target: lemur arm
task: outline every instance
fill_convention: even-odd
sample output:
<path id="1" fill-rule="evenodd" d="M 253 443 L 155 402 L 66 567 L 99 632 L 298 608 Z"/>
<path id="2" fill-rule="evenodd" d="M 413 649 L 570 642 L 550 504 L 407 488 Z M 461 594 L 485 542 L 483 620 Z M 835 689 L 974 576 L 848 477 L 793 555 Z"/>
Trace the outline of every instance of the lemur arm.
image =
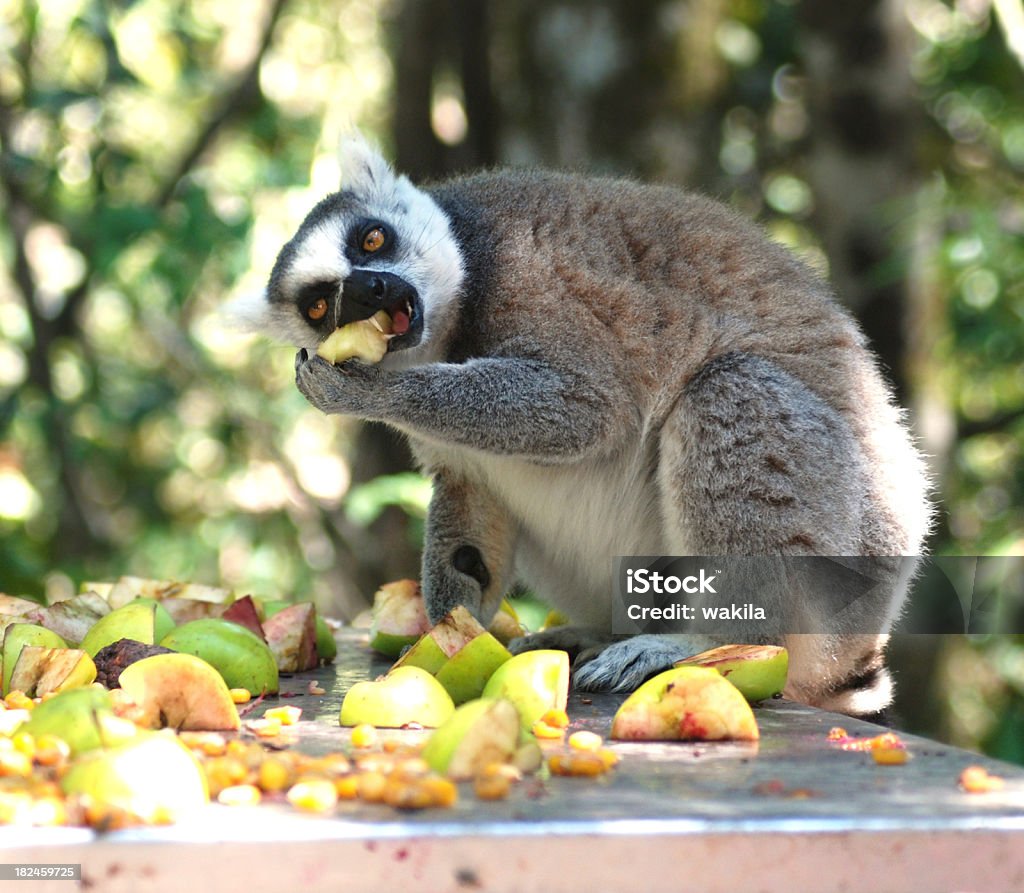
<path id="1" fill-rule="evenodd" d="M 432 363 L 396 371 L 354 362 L 335 367 L 318 357 L 309 358 L 304 350 L 296 358 L 296 385 L 311 404 L 327 413 L 340 413 L 393 424 L 415 435 L 442 443 L 455 444 L 494 454 L 556 462 L 576 458 L 600 448 L 603 438 L 616 427 L 611 424 L 622 401 L 613 387 L 603 388 L 581 375 L 561 371 L 539 360 L 515 357 L 476 358 L 463 363 Z"/>

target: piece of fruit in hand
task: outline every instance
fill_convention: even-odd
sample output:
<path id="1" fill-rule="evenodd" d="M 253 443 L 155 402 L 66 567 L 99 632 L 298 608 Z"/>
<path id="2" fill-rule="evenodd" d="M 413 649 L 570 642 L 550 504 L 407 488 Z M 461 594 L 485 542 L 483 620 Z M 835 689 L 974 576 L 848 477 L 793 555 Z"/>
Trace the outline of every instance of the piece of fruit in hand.
<path id="1" fill-rule="evenodd" d="M 318 347 L 317 354 L 332 364 L 338 364 L 346 360 L 355 358 L 367 363 L 374 364 L 380 362 L 387 351 L 388 342 L 392 334 L 392 324 L 390 316 L 383 310 L 366 319 L 354 322 L 337 329 Z"/>

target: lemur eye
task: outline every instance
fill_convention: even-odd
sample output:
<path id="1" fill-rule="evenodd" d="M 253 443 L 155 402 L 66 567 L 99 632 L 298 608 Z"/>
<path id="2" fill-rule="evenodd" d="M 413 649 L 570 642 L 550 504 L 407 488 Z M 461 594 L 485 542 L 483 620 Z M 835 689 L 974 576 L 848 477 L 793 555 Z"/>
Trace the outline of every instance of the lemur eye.
<path id="1" fill-rule="evenodd" d="M 328 311 L 328 301 L 324 298 L 318 298 L 307 308 L 306 313 L 307 317 L 313 321 L 318 321 L 324 318 Z"/>
<path id="2" fill-rule="evenodd" d="M 369 254 L 377 251 L 384 246 L 386 239 L 385 231 L 380 227 L 375 226 L 371 229 L 363 236 L 362 245 L 362 249 Z"/>

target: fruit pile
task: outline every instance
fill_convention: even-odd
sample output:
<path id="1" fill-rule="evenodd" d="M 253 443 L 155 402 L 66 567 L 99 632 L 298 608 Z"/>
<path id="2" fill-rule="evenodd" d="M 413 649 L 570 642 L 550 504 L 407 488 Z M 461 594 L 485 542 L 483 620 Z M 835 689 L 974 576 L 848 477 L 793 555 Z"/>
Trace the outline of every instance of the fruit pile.
<path id="1" fill-rule="evenodd" d="M 84 824 L 103 829 L 176 821 L 213 800 L 233 806 L 275 802 L 318 813 L 333 813 L 344 800 L 410 809 L 454 806 L 463 783 L 481 799 L 503 799 L 526 774 L 593 777 L 614 769 L 619 756 L 593 731 L 568 731 L 569 659 L 563 650 L 537 650 L 513 656 L 504 645 L 524 630 L 507 604 L 487 631 L 461 606 L 433 627 L 427 622 L 418 585 L 410 580 L 384 586 L 376 595 L 369 643 L 398 660 L 385 676 L 351 685 L 340 708 L 339 750 L 315 757 L 295 749 L 300 707 L 271 705 L 260 717 L 242 719 L 236 705 L 278 693 L 280 674 L 310 669 L 336 656 L 333 634 L 311 605 L 235 598 L 227 590 L 125 577 L 113 584 L 89 584 L 81 595 L 47 606 L 0 595 L 3 700 L 0 704 L 0 824 Z M 742 647 L 717 650 L 648 681 L 625 701 L 612 723 L 611 737 L 634 740 L 758 738 L 758 729 L 747 700 L 777 693 L 785 683 L 785 651 Z M 434 730 L 430 733 L 377 735 L 381 728 Z"/>

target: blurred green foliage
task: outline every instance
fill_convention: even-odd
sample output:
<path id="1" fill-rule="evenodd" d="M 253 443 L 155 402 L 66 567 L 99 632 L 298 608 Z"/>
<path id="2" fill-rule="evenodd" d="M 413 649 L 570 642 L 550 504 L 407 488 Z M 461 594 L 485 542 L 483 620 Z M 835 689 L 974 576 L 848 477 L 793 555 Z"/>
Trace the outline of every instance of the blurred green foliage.
<path id="1" fill-rule="evenodd" d="M 350 572 L 376 546 L 364 533 L 385 505 L 400 505 L 414 520 L 406 535 L 419 536 L 427 492 L 419 477 L 400 474 L 352 487 L 352 425 L 311 411 L 292 386 L 292 350 L 234 331 L 220 309 L 228 299 L 260 289 L 278 249 L 313 202 L 338 183 L 333 148 L 340 133 L 354 123 L 385 141 L 395 100 L 392 26 L 409 4 L 360 0 L 235 3 L 228 0 L 0 0 L 0 573 L 0 590 L 41 595 L 124 573 L 224 583 L 271 595 L 296 593 L 350 614 L 364 598 Z M 942 506 L 933 550 L 954 554 L 1021 553 L 1024 542 L 1024 77 L 988 2 L 906 0 L 907 60 L 921 123 L 914 156 L 921 182 L 903 242 L 877 276 L 911 276 L 909 397 L 934 466 Z M 823 268 L 829 263 L 812 221 L 815 195 L 807 174 L 806 84 L 800 70 L 798 3 L 774 0 L 710 3 L 662 3 L 665 28 L 710 9 L 712 34 L 679 32 L 677 66 L 688 73 L 675 100 L 715 121 L 713 149 L 688 147 L 705 159 L 706 186 L 766 221 L 774 234 Z M 941 721 L 956 741 L 1024 762 L 1024 645 L 1018 637 L 943 644 L 946 653 L 918 703 L 931 706 L 942 690 Z M 435 92 L 435 129 L 448 143 L 459 139 L 459 94 L 449 73 Z M 524 44 L 516 34 L 494 34 L 491 52 L 505 70 Z M 508 108 L 526 107 L 516 84 L 498 81 Z M 509 125 L 508 142 L 521 156 L 525 138 Z"/>

